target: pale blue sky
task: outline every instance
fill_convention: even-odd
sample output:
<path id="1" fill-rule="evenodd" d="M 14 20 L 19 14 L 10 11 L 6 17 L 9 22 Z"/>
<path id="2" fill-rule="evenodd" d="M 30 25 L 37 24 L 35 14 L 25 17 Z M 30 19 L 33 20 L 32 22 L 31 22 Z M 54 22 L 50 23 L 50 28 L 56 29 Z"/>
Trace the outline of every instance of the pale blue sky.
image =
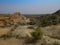
<path id="1" fill-rule="evenodd" d="M 0 13 L 8 13 L 21 12 L 23 14 L 41 14 L 52 13 L 58 10 L 59 8 L 60 10 L 60 0 L 0 0 Z"/>

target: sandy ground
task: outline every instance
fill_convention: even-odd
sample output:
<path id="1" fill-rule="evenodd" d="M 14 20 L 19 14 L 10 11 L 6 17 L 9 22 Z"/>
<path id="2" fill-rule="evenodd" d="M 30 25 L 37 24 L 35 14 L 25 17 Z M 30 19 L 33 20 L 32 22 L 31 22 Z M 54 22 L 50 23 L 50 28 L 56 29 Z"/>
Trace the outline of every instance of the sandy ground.
<path id="1" fill-rule="evenodd" d="M 0 36 L 5 34 L 10 31 L 10 28 L 0 28 Z"/>
<path id="2" fill-rule="evenodd" d="M 9 38 L 11 39 L 5 39 L 7 40 L 1 39 L 0 40 L 0 45 L 22 45 L 22 41 L 14 38 Z"/>
<path id="3" fill-rule="evenodd" d="M 0 38 L 0 45 L 25 45 L 24 42 L 24 40 L 23 39 L 19 39 L 13 38 L 7 39 L 5 40 Z M 31 37 L 30 33 L 29 32 L 33 31 L 31 29 L 27 29 L 27 26 L 20 26 L 12 33 L 15 34 L 20 34 L 22 37 L 26 37 L 24 36 L 29 35 Z M 9 32 L 10 30 L 10 28 L 1 28 L 0 31 L 0 36 L 5 34 Z"/>
<path id="4" fill-rule="evenodd" d="M 0 38 L 0 45 L 26 45 L 24 43 L 24 39 L 19 39 L 13 38 L 7 39 L 5 40 Z M 20 26 L 16 28 L 16 30 L 12 33 L 15 34 L 20 34 L 20 36 L 25 37 L 27 35 L 31 37 L 30 32 L 34 31 L 31 29 L 26 28 L 29 26 Z M 52 38 L 48 36 L 43 36 L 43 38 L 44 40 L 41 40 L 44 42 L 45 39 L 46 42 L 51 44 L 52 43 L 56 41 L 57 42 L 60 44 L 60 40 Z M 58 29 L 59 31 L 60 27 L 60 26 L 57 26 L 57 30 L 56 28 L 55 30 L 56 27 L 53 26 L 52 28 L 48 27 L 43 28 L 42 30 L 47 33 L 47 34 L 51 34 L 49 32 L 54 32 L 56 29 L 56 33 Z M 4 29 L 0 29 L 0 36 L 4 34 L 5 34 L 10 31 L 9 28 L 2 28 Z M 39 42 L 36 44 L 40 45 L 40 42 Z M 49 29 L 50 29 L 50 30 L 49 31 Z M 54 29 L 54 30 L 53 31 L 53 29 Z M 47 31 L 47 32 L 46 32 L 46 31 Z"/>

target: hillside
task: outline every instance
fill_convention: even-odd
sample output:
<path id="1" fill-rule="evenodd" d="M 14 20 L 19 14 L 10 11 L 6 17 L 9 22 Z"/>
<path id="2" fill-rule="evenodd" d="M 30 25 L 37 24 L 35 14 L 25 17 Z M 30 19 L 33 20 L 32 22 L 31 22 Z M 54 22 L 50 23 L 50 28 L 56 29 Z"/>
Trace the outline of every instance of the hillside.
<path id="1" fill-rule="evenodd" d="M 56 14 L 60 15 L 60 10 L 57 11 L 52 14 Z"/>
<path id="2" fill-rule="evenodd" d="M 18 12 L 17 12 L 13 14 L 0 14 L 0 27 L 10 27 L 16 23 L 22 23 L 22 24 L 27 22 L 26 19 L 27 21 L 26 17 L 25 17 Z"/>
<path id="3" fill-rule="evenodd" d="M 51 14 L 45 14 L 37 15 L 39 14 L 35 15 L 25 15 L 28 19 L 29 17 L 31 22 L 37 24 L 35 25 L 44 26 L 55 25 L 60 24 L 60 10 L 57 11 Z"/>
<path id="4" fill-rule="evenodd" d="M 2 14 L 0 16 L 0 45 L 18 45 L 16 44 L 21 45 L 60 45 L 60 15 L 56 14 L 58 13 L 54 14 L 56 13 L 51 14 L 37 15 L 30 15 L 26 16 L 28 15 L 23 15 L 18 12 L 17 12 L 13 14 L 7 14 L 9 15 L 5 14 L 6 15 Z"/>

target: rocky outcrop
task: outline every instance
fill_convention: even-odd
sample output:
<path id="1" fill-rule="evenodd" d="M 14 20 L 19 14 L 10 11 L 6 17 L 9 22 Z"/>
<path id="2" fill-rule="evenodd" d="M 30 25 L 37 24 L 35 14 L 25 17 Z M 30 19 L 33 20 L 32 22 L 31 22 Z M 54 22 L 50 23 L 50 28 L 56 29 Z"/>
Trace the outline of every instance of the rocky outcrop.
<path id="1" fill-rule="evenodd" d="M 21 13 L 17 12 L 16 13 L 8 15 L 9 16 L 5 15 L 0 15 L 0 27 L 9 27 L 15 24 L 16 23 L 27 23 L 29 21 L 25 16 L 24 17 Z"/>

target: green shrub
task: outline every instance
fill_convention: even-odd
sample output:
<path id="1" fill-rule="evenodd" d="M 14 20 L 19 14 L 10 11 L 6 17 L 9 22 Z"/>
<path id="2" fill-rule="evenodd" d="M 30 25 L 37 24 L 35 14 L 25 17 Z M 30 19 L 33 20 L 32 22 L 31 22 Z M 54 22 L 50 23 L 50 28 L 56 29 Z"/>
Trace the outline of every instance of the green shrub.
<path id="1" fill-rule="evenodd" d="M 27 38 L 27 40 L 30 40 L 25 42 L 29 43 L 34 43 L 38 41 L 38 40 L 42 38 L 43 34 L 43 32 L 40 28 L 36 28 L 36 30 L 30 34 L 33 36 L 31 38 Z"/>
<path id="2" fill-rule="evenodd" d="M 41 39 L 41 38 L 43 34 L 42 30 L 39 28 L 38 28 L 33 32 L 31 34 L 34 40 L 35 39 Z"/>
<path id="3" fill-rule="evenodd" d="M 36 28 L 34 32 L 31 33 L 31 36 L 33 37 L 26 37 L 25 42 L 28 43 L 34 43 L 38 42 L 39 39 L 40 41 L 43 35 L 43 30 L 42 32 L 41 28 Z"/>

